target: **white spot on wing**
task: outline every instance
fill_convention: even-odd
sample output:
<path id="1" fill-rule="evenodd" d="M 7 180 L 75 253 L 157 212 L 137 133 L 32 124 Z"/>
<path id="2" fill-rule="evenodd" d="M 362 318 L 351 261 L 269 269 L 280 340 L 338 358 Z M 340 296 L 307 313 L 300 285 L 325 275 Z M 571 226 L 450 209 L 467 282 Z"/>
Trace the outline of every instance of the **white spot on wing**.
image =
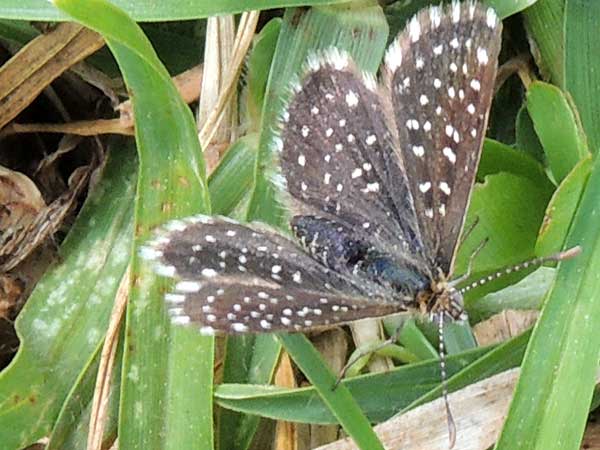
<path id="1" fill-rule="evenodd" d="M 451 15 L 452 13 L 452 22 L 457 24 L 460 20 L 460 3 L 457 1 L 453 1 L 452 6 L 452 10 Z"/>
<path id="2" fill-rule="evenodd" d="M 232 323 L 231 326 L 232 331 L 237 332 L 245 332 L 248 330 L 248 326 L 244 325 L 246 324 L 238 323 Z"/>
<path id="3" fill-rule="evenodd" d="M 171 318 L 171 323 L 175 324 L 176 325 L 185 325 L 190 323 L 191 321 L 190 317 L 188 316 L 175 316 Z"/>
<path id="4" fill-rule="evenodd" d="M 424 147 L 422 146 L 413 146 L 412 149 L 413 153 L 418 157 L 422 157 L 424 154 Z"/>
<path id="5" fill-rule="evenodd" d="M 392 43 L 386 53 L 384 60 L 386 65 L 393 74 L 396 71 L 399 66 L 400 68 L 402 61 L 402 53 L 401 48 L 397 39 Z"/>
<path id="6" fill-rule="evenodd" d="M 421 32 L 421 28 L 418 20 L 416 16 L 410 21 L 409 26 L 409 35 L 413 43 L 418 41 L 420 37 Z"/>
<path id="7" fill-rule="evenodd" d="M 358 96 L 354 91 L 350 90 L 349 91 L 346 95 L 345 99 L 348 106 L 351 107 L 355 107 L 358 103 Z"/>
<path id="8" fill-rule="evenodd" d="M 450 147 L 446 147 L 443 149 L 443 153 L 449 161 L 453 164 L 456 162 L 456 156 L 452 149 Z"/>
<path id="9" fill-rule="evenodd" d="M 488 27 L 493 29 L 496 25 L 497 16 L 493 8 L 488 8 L 486 12 L 486 23 Z"/>
<path id="10" fill-rule="evenodd" d="M 489 60 L 487 52 L 485 48 L 479 47 L 477 50 L 477 58 L 478 62 L 482 65 L 486 65 L 487 64 Z"/>
<path id="11" fill-rule="evenodd" d="M 362 191 L 366 193 L 371 192 L 378 192 L 380 187 L 378 182 L 374 182 L 372 183 L 367 183 L 367 184 L 366 188 L 361 190 Z"/>
<path id="12" fill-rule="evenodd" d="M 441 12 L 439 7 L 437 6 L 432 6 L 434 7 L 430 7 L 429 11 L 430 21 L 433 29 L 434 29 L 440 26 L 441 22 Z"/>
<path id="13" fill-rule="evenodd" d="M 451 189 L 448 184 L 444 181 L 440 182 L 439 185 L 440 191 L 441 189 L 443 193 L 449 196 L 451 192 Z"/>
<path id="14" fill-rule="evenodd" d="M 217 275 L 217 271 L 211 268 L 206 268 L 201 271 L 201 274 L 206 277 L 213 277 Z"/>
<path id="15" fill-rule="evenodd" d="M 149 260 L 155 260 L 159 258 L 163 255 L 163 251 L 157 250 L 149 246 L 142 246 L 139 251 L 139 255 L 142 259 Z"/>
<path id="16" fill-rule="evenodd" d="M 154 271 L 159 275 L 167 277 L 174 277 L 176 273 L 176 269 L 174 266 L 170 265 L 169 266 L 161 264 L 158 264 L 154 267 Z"/>
<path id="17" fill-rule="evenodd" d="M 202 284 L 201 284 L 196 281 L 181 281 L 175 285 L 175 290 L 179 292 L 192 292 L 190 293 L 198 292 L 202 286 Z"/>

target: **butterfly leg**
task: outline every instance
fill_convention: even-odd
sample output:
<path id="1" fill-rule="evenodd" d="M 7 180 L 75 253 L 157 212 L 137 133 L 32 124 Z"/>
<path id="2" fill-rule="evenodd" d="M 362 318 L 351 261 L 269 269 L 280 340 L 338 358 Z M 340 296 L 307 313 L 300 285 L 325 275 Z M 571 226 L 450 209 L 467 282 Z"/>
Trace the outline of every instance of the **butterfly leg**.
<path id="1" fill-rule="evenodd" d="M 451 284 L 455 286 L 467 280 L 471 276 L 472 272 L 472 266 L 475 259 L 489 241 L 489 238 L 485 238 L 472 253 L 469 258 L 469 260 L 466 273 L 459 277 L 455 279 Z"/>
<path id="2" fill-rule="evenodd" d="M 460 248 L 468 238 L 477 226 L 479 223 L 479 216 L 476 216 L 471 224 L 466 228 L 462 234 L 460 241 L 457 247 Z"/>
<path id="3" fill-rule="evenodd" d="M 403 326 L 398 326 L 389 338 L 385 340 L 368 347 L 358 352 L 351 358 L 347 362 L 338 375 L 338 377 L 332 389 L 335 390 L 345 376 L 348 370 L 362 358 L 373 353 L 375 353 L 390 345 L 396 344 Z"/>

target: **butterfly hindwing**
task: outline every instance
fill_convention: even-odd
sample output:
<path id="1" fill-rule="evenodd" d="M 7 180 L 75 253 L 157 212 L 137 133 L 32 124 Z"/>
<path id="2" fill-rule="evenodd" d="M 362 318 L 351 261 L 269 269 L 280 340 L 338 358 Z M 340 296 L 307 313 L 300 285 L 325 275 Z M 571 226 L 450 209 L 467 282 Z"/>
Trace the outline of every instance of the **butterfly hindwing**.
<path id="1" fill-rule="evenodd" d="M 277 331 L 296 331 L 393 313 L 404 309 L 403 304 L 393 300 L 383 288 L 366 282 L 360 283 L 331 270 L 311 257 L 296 244 L 269 227 L 244 225 L 227 218 L 196 216 L 168 223 L 141 251 L 141 257 L 153 261 L 157 273 L 178 279 L 173 290 L 165 296 L 174 322 L 196 324 L 205 333 L 219 331 L 231 333 Z"/>

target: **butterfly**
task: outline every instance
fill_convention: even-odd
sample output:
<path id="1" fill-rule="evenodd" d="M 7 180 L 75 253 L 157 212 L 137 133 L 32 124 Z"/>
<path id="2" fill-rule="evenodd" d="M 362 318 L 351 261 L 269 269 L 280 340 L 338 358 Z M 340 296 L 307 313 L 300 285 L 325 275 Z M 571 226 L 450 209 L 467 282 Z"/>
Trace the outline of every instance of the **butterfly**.
<path id="1" fill-rule="evenodd" d="M 281 194 L 281 202 L 289 212 L 289 234 L 260 223 L 241 223 L 226 217 L 199 215 L 166 223 L 140 250 L 140 257 L 151 262 L 157 274 L 177 280 L 165 299 L 173 323 L 197 327 L 202 334 L 226 333 L 303 332 L 406 311 L 418 311 L 438 323 L 441 376 L 451 448 L 456 434 L 447 396 L 443 327 L 446 322 L 467 320 L 462 295 L 471 288 L 515 270 L 575 256 L 580 247 L 508 268 L 471 285 L 458 288 L 465 276 L 454 278 L 454 263 L 478 166 L 492 98 L 503 25 L 492 8 L 470 1 L 464 3 L 454 2 L 445 6 L 433 6 L 418 12 L 392 42 L 385 55 L 379 80 L 360 71 L 348 54 L 335 48 L 310 56 L 302 80 L 292 83 L 290 99 L 280 116 L 280 128 L 270 145 L 278 160 L 272 180 Z"/>
<path id="2" fill-rule="evenodd" d="M 380 81 L 360 71 L 347 53 L 333 48 L 309 58 L 303 80 L 293 85 L 291 100 L 281 115 L 281 128 L 272 143 L 279 170 L 274 177 L 291 212 L 291 237 L 263 224 L 241 224 L 225 217 L 196 216 L 168 223 L 141 251 L 141 256 L 153 261 L 156 272 L 179 280 L 165 297 L 174 323 L 196 325 L 203 334 L 289 331 L 297 332 L 415 309 L 442 321 L 466 319 L 461 293 L 451 281 L 455 256 L 479 160 L 490 107 L 501 40 L 501 23 L 493 9 L 472 2 L 454 3 L 445 7 L 433 6 L 418 13 L 392 42 L 384 57 Z"/>

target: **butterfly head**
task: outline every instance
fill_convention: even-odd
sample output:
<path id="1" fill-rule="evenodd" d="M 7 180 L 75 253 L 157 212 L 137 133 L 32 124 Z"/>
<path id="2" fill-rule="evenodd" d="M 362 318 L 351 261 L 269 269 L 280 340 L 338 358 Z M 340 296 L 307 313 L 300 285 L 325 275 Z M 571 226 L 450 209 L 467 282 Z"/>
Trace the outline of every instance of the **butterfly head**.
<path id="1" fill-rule="evenodd" d="M 442 323 L 453 322 L 462 322 L 467 320 L 467 315 L 464 306 L 463 296 L 461 292 L 450 285 L 445 276 L 441 275 L 438 279 L 432 281 L 428 290 L 420 292 L 417 296 L 417 301 L 421 312 L 426 315 L 435 323 L 442 321 Z"/>

